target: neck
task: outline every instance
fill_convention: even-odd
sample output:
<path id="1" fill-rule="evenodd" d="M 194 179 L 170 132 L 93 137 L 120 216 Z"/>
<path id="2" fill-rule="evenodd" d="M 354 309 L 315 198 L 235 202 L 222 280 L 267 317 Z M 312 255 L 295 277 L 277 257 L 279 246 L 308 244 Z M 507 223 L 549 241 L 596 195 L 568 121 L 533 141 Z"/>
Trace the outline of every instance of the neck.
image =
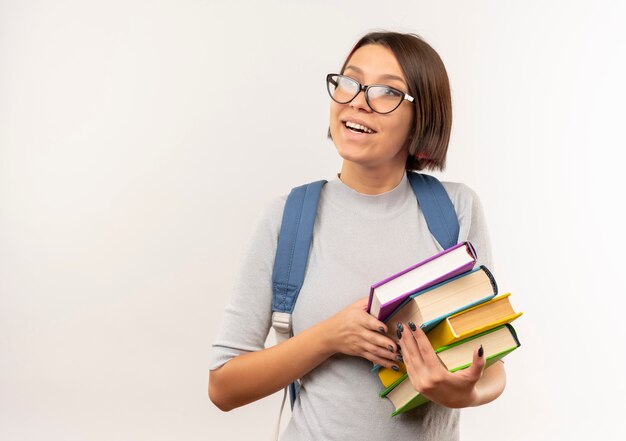
<path id="1" fill-rule="evenodd" d="M 349 161 L 343 161 L 340 178 L 343 183 L 354 190 L 362 194 L 373 195 L 381 194 L 389 191 L 395 188 L 401 181 L 406 171 L 403 164 L 402 168 L 396 167 L 391 167 L 383 170 L 379 168 L 367 168 L 361 167 Z"/>

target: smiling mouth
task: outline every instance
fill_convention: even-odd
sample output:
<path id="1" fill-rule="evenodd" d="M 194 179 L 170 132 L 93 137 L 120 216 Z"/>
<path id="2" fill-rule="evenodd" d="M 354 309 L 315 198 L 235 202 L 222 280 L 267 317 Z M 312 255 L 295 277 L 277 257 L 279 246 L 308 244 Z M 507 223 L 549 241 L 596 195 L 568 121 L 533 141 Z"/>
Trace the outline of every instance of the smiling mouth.
<path id="1" fill-rule="evenodd" d="M 368 127 L 349 121 L 344 121 L 343 124 L 347 129 L 354 133 L 368 134 L 372 134 L 377 132 Z"/>

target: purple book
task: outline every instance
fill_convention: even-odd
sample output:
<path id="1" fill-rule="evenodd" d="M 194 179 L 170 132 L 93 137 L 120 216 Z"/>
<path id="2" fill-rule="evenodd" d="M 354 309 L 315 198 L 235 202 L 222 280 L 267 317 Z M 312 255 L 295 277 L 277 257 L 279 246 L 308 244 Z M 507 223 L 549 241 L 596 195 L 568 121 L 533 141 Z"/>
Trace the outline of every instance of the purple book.
<path id="1" fill-rule="evenodd" d="M 369 313 L 383 322 L 409 295 L 430 287 L 471 270 L 476 262 L 477 257 L 473 246 L 468 242 L 462 242 L 375 284 L 371 287 L 368 306 Z"/>

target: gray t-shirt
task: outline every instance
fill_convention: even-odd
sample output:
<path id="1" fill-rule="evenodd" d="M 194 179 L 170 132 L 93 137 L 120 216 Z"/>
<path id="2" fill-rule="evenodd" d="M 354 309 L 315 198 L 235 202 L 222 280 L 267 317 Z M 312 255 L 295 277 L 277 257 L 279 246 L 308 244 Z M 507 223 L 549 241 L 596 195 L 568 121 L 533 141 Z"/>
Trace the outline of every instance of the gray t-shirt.
<path id="1" fill-rule="evenodd" d="M 430 234 L 406 175 L 399 185 L 391 191 L 377 195 L 364 195 L 353 190 L 336 178 L 324 186 L 321 194 L 305 280 L 293 313 L 293 328 L 295 335 L 325 319 L 368 294 L 371 285 L 442 250 Z M 457 440 L 459 436 L 459 411 L 429 403 L 405 414 L 390 418 L 393 409 L 390 401 L 377 396 L 382 389 L 378 376 L 371 372 L 371 361 L 337 353 L 302 378 L 302 386 L 290 421 L 282 439 L 286 441 L 305 440 Z M 210 369 L 216 369 L 239 354 L 263 349 L 271 324 L 271 277 L 277 240 L 286 196 L 274 200 L 261 215 L 252 236 L 211 355 Z M 444 182 L 444 186 L 454 205 L 460 224 L 459 241 L 470 241 L 476 248 L 479 262 L 491 268 L 491 250 L 481 204 L 475 193 L 464 184 Z"/>

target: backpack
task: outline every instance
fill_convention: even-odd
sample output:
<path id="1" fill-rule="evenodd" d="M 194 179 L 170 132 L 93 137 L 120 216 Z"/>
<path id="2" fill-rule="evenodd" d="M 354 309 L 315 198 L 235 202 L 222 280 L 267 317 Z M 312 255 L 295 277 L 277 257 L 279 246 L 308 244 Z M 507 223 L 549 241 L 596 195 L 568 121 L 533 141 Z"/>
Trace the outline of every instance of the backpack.
<path id="1" fill-rule="evenodd" d="M 277 344 L 285 341 L 293 335 L 291 317 L 298 295 L 303 284 L 319 199 L 323 187 L 327 181 L 323 180 L 293 188 L 287 199 L 283 214 L 273 269 L 272 280 L 273 295 L 272 302 L 272 325 L 276 333 Z M 414 172 L 406 173 L 431 233 L 444 250 L 458 244 L 459 224 L 453 204 L 440 181 L 432 176 Z M 292 411 L 300 385 L 297 381 L 285 388 L 281 413 L 284 405 L 287 389 L 289 390 L 290 402 Z"/>

